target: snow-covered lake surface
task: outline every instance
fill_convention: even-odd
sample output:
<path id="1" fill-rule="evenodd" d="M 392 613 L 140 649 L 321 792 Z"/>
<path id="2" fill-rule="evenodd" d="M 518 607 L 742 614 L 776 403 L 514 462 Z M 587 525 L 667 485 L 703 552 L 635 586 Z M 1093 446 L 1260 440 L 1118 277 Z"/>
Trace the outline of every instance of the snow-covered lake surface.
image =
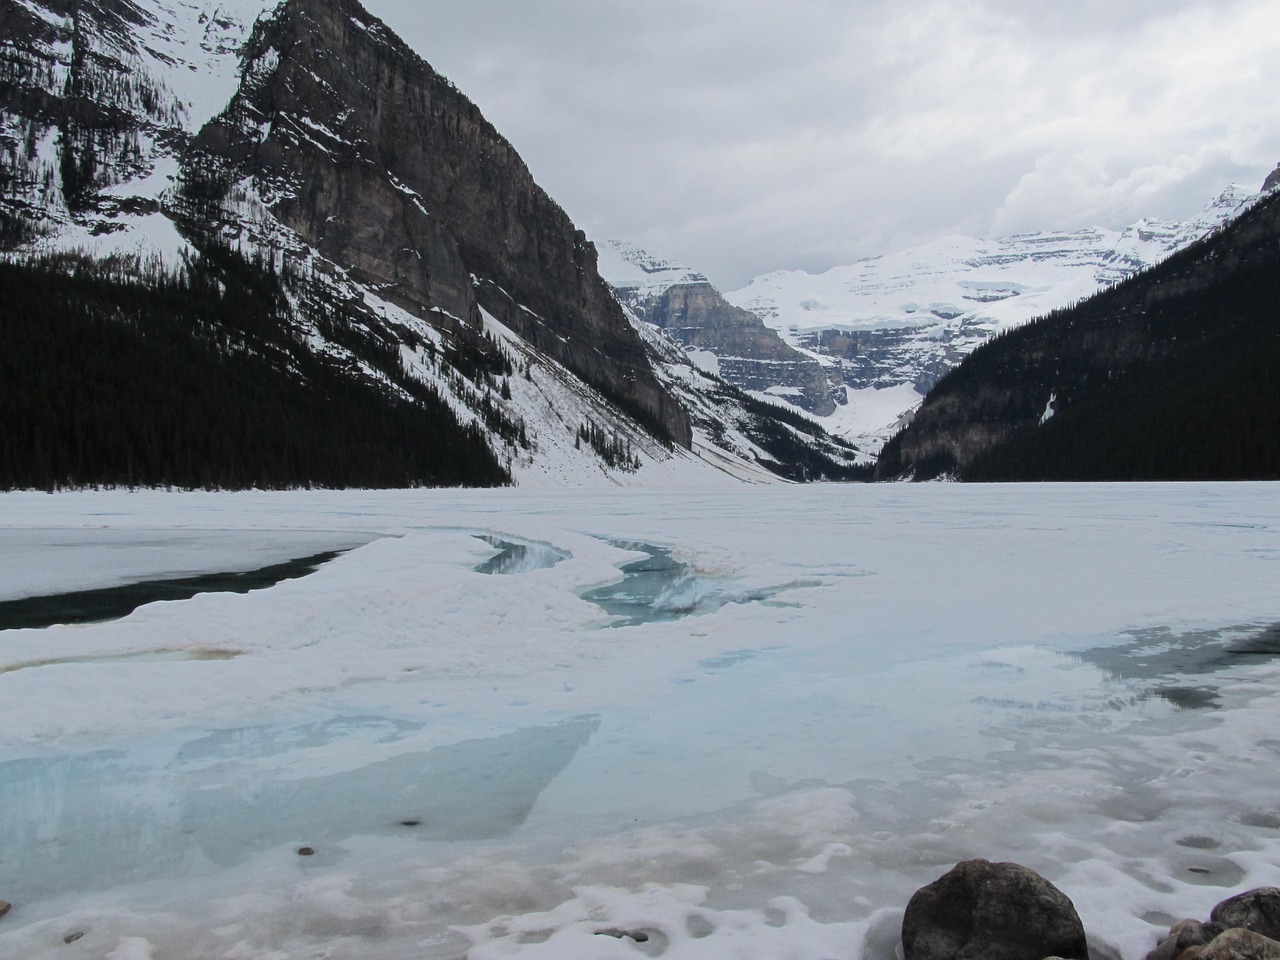
<path id="1" fill-rule="evenodd" d="M 346 550 L 311 573 L 254 590 L 151 603 L 114 622 L 0 631 L 0 897 L 16 906 L 0 923 L 0 956 L 11 958 L 298 960 L 408 958 L 891 958 L 908 897 L 965 857 L 1018 860 L 1045 874 L 1075 900 L 1099 956 L 1140 957 L 1176 916 L 1200 916 L 1231 891 L 1280 881 L 1280 591 L 1280 499 L 1274 485 L 867 486 L 689 491 L 0 495 L 0 600 L 45 596 L 167 577 L 257 570 L 290 559 Z"/>

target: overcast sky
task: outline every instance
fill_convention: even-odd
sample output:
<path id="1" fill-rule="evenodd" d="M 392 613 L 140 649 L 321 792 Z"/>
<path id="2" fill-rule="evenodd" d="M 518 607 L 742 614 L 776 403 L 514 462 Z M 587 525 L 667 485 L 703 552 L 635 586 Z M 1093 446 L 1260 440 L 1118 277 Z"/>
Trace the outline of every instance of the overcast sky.
<path id="1" fill-rule="evenodd" d="M 594 0 L 365 0 L 366 6 L 468 95 L 520 152 L 538 181 L 593 239 L 624 238 L 703 270 L 725 291 L 771 269 L 819 270 L 952 233 L 992 236 L 1033 229 L 1127 225 L 1142 216 L 1189 216 L 1232 180 L 1256 187 L 1280 161 L 1280 0 Z"/>

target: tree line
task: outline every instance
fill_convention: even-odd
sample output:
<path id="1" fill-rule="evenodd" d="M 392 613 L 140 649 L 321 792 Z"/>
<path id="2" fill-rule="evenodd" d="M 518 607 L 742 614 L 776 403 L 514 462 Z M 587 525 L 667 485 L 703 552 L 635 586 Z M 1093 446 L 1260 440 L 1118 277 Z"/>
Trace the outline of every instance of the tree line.
<path id="1" fill-rule="evenodd" d="M 431 387 L 415 381 L 411 393 L 316 355 L 302 342 L 302 325 L 292 312 L 280 278 L 271 269 L 223 248 L 192 257 L 180 271 L 154 266 L 125 277 L 113 266 L 67 257 L 0 263 L 0 489 L 53 489 L 90 486 L 164 486 L 211 489 L 320 487 L 489 486 L 511 482 L 478 424 L 464 426 Z M 350 337 L 347 345 L 364 349 L 383 366 L 393 359 L 383 343 Z"/>

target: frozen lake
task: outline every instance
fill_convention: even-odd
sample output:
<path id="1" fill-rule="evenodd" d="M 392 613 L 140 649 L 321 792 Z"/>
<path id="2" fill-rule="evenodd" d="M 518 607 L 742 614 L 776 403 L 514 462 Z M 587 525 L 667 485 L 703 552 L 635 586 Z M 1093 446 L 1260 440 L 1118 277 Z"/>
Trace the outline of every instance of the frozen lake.
<path id="1" fill-rule="evenodd" d="M 0 495 L 0 604 L 181 578 L 211 592 L 147 603 L 110 621 L 0 630 L 0 897 L 16 905 L 0 923 L 0 956 L 19 958 L 294 960 L 408 958 L 892 958 L 902 909 L 913 891 L 969 856 L 1017 860 L 1047 875 L 1077 903 L 1097 956 L 1140 957 L 1175 917 L 1198 916 L 1235 889 L 1280 882 L 1280 705 L 1280 500 L 1273 485 L 775 487 L 717 491 Z"/>

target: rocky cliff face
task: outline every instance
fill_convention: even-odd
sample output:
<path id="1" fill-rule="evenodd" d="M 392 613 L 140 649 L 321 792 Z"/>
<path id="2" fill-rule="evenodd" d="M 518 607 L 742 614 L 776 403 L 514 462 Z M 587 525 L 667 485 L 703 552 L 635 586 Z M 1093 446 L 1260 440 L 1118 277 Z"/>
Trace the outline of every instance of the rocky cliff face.
<path id="1" fill-rule="evenodd" d="M 364 440 L 397 435 L 411 446 L 387 460 L 426 465 L 402 476 L 408 482 L 467 482 L 463 476 L 508 476 L 517 483 L 685 484 L 714 469 L 758 479 L 768 471 L 796 477 L 840 475 L 857 453 L 806 428 L 775 422 L 775 411 L 676 361 L 658 333 L 634 322 L 599 276 L 595 249 L 536 184 L 514 150 L 467 99 L 353 0 L 220 0 L 205 4 L 145 0 L 25 0 L 0 7 L 0 248 L 8 261 L 45 281 L 69 268 L 124 300 L 137 296 L 151 322 L 177 289 L 188 319 L 201 313 L 193 284 L 210 283 L 226 297 L 248 298 L 240 315 L 193 320 L 193 364 L 207 348 L 214 364 L 250 356 L 266 380 L 258 398 L 289 399 L 310 417 L 348 389 L 380 421 Z M 453 448 L 439 438 L 487 444 L 498 468 L 469 473 L 436 469 Z M 351 431 L 323 446 L 341 462 Z M 80 472 L 50 482 L 112 482 Z M 235 477 L 270 481 L 239 462 Z M 373 468 L 362 482 L 401 473 Z M 140 433 L 160 429 L 139 415 Z M 218 428 L 234 434 L 233 414 Z M 697 409 L 697 446 L 689 411 Z M 45 346 L 75 352 L 75 343 Z"/>
<path id="2" fill-rule="evenodd" d="M 852 391 L 888 388 L 909 383 L 922 395 L 978 345 L 990 338 L 990 330 L 981 324 L 956 324 L 862 330 L 831 329 L 808 332 L 799 338 L 800 342 L 812 351 L 840 359 L 843 380 Z"/>
<path id="3" fill-rule="evenodd" d="M 839 364 L 825 363 L 792 347 L 753 314 L 730 304 L 704 276 L 672 261 L 661 259 L 635 246 L 615 241 L 604 243 L 601 269 L 619 301 L 640 319 L 660 327 L 689 350 L 713 355 L 716 371 L 731 384 L 750 391 L 775 393 L 802 408 L 826 417 L 845 399 Z"/>
<path id="4" fill-rule="evenodd" d="M 352 0 L 289 0 L 258 25 L 244 53 L 244 83 L 226 110 L 199 133 L 184 168 L 188 197 L 199 204 L 235 202 L 237 191 L 249 186 L 275 219 L 350 278 L 395 305 L 435 320 L 456 335 L 481 329 L 480 310 L 486 310 L 523 339 L 686 447 L 692 438 L 688 416 L 655 379 L 642 344 L 598 274 L 594 248 L 535 182 L 513 148 L 460 92 Z"/>

